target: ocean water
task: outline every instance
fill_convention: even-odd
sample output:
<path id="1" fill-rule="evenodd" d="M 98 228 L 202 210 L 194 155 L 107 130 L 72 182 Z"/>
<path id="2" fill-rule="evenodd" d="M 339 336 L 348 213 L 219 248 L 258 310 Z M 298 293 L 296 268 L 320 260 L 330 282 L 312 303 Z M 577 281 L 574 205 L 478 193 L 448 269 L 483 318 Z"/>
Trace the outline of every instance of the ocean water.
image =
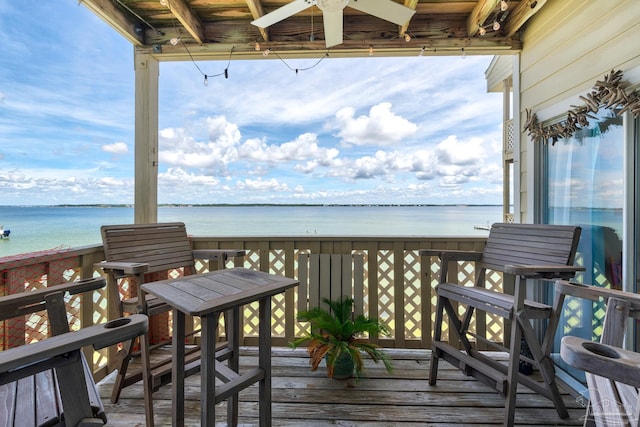
<path id="1" fill-rule="evenodd" d="M 487 231 L 474 228 L 502 221 L 502 206 L 207 206 L 181 207 L 159 207 L 158 222 L 180 221 L 186 223 L 188 234 L 202 236 L 299 236 L 310 235 L 333 236 L 477 236 L 488 235 Z M 8 239 L 0 239 L 0 257 L 55 248 L 67 248 L 101 243 L 100 226 L 107 224 L 127 224 L 133 222 L 133 207 L 32 207 L 0 206 L 0 225 L 12 231 Z"/>

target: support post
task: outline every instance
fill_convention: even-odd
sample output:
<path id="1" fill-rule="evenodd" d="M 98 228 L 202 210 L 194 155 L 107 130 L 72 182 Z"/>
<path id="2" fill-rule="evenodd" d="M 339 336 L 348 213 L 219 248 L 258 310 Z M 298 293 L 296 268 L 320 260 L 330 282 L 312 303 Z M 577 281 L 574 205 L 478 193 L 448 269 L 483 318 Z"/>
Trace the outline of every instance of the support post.
<path id="1" fill-rule="evenodd" d="M 159 64 L 157 60 L 148 53 L 142 52 L 136 49 L 134 55 L 135 79 L 135 178 L 134 223 L 152 223 L 157 222 L 158 153 L 158 100 Z"/>

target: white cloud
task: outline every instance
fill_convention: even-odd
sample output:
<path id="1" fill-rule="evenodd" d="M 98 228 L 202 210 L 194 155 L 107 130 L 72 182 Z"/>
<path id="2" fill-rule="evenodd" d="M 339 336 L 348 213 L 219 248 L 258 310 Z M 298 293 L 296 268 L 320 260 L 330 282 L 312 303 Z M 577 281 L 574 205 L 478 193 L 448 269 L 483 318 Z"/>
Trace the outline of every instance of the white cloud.
<path id="1" fill-rule="evenodd" d="M 355 110 L 350 107 L 339 110 L 336 114 L 336 125 L 339 129 L 338 134 L 346 144 L 382 146 L 396 145 L 406 138 L 416 134 L 417 126 L 413 123 L 391 112 L 392 103 L 384 102 L 371 107 L 368 116 L 362 115 L 355 118 Z"/>
<path id="2" fill-rule="evenodd" d="M 201 189 L 204 186 L 217 186 L 220 184 L 220 180 L 210 176 L 204 175 L 199 175 L 192 172 L 188 172 L 181 168 L 170 168 L 165 172 L 159 174 L 159 185 Z"/>
<path id="3" fill-rule="evenodd" d="M 237 125 L 228 122 L 224 116 L 205 119 L 208 141 L 201 142 L 191 135 L 187 129 L 179 128 L 164 128 L 159 133 L 159 158 L 160 162 L 175 166 L 211 169 L 219 173 L 224 174 L 229 163 L 237 160 L 237 145 L 241 137 Z"/>
<path id="4" fill-rule="evenodd" d="M 103 145 L 102 148 L 103 151 L 115 154 L 123 154 L 128 152 L 128 146 L 123 142 L 116 142 L 111 144 Z"/>
<path id="5" fill-rule="evenodd" d="M 472 165 L 481 163 L 483 159 L 488 155 L 487 150 L 482 139 L 478 138 L 474 138 L 468 141 L 459 141 L 455 135 L 451 135 L 446 139 L 438 144 L 436 148 L 436 153 L 439 161 L 447 164 L 458 165 Z"/>
<path id="6" fill-rule="evenodd" d="M 430 180 L 436 177 L 437 173 L 437 165 L 438 163 L 437 158 L 434 152 L 430 150 L 416 150 L 410 158 L 410 164 L 407 169 L 412 172 L 414 172 L 417 179 L 422 180 Z"/>
<path id="7" fill-rule="evenodd" d="M 279 181 L 273 178 L 268 180 L 256 179 L 258 180 L 247 179 L 237 182 L 237 188 L 241 190 L 257 191 L 261 192 L 268 191 L 282 192 L 286 192 L 290 191 L 290 190 L 287 184 L 278 182 Z"/>
<path id="8" fill-rule="evenodd" d="M 317 135 L 313 133 L 305 133 L 300 135 L 294 140 L 278 145 L 270 145 L 266 144 L 265 139 L 254 139 L 248 140 L 239 148 L 239 156 L 244 159 L 252 160 L 270 163 L 275 163 L 291 161 L 302 161 L 310 159 L 318 165 L 329 165 L 339 155 L 339 150 L 334 148 L 324 148 L 319 146 L 318 142 Z"/>
<path id="9" fill-rule="evenodd" d="M 113 177 L 93 177 L 90 170 L 69 170 L 63 173 L 51 170 L 45 171 L 36 171 L 0 170 L 0 190 L 8 202 L 14 204 L 44 204 L 51 203 L 52 198 L 59 203 L 87 203 L 86 196 L 91 196 L 92 203 L 122 203 L 122 200 L 133 200 L 133 183 L 131 179 L 121 179 Z"/>

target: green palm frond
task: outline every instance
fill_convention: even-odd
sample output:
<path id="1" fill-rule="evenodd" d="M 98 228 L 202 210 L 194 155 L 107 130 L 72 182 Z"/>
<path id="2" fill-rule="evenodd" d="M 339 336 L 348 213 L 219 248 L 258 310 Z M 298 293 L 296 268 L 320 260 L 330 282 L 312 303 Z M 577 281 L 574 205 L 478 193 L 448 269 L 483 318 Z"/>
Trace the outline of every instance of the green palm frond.
<path id="1" fill-rule="evenodd" d="M 306 344 L 312 370 L 316 370 L 323 358 L 327 359 L 328 376 L 332 377 L 334 364 L 341 354 L 349 353 L 354 362 L 356 378 L 359 378 L 364 368 L 363 355 L 368 355 L 376 363 L 382 361 L 388 372 L 392 372 L 391 362 L 387 355 L 374 344 L 363 337 L 387 335 L 390 331 L 378 318 L 361 315 L 355 316 L 352 311 L 354 300 L 348 296 L 335 300 L 323 298 L 323 302 L 330 308 L 328 310 L 318 307 L 299 312 L 297 317 L 298 321 L 310 323 L 310 330 L 291 342 L 293 348 Z"/>

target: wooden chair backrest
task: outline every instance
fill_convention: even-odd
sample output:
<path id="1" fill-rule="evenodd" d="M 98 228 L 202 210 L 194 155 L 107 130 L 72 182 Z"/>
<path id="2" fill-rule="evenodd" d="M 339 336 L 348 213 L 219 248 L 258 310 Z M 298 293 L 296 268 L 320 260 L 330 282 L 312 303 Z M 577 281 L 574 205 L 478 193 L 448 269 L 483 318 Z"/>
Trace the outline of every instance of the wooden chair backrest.
<path id="1" fill-rule="evenodd" d="M 362 255 L 340 254 L 300 254 L 298 258 L 298 278 L 300 282 L 298 289 L 298 311 L 304 311 L 314 307 L 328 308 L 321 303 L 323 298 L 335 300 L 343 296 L 354 297 L 354 311 L 356 315 L 363 313 L 364 277 L 364 261 Z"/>
<path id="2" fill-rule="evenodd" d="M 580 227 L 572 226 L 541 224 L 527 224 L 497 223 L 492 225 L 481 259 L 478 265 L 479 269 L 489 269 L 495 271 L 504 271 L 505 265 L 573 265 L 580 234 Z"/>
<path id="3" fill-rule="evenodd" d="M 149 264 L 148 273 L 158 272 L 185 267 L 193 267 L 195 263 L 191 246 L 184 223 L 180 222 L 172 223 L 136 224 L 114 225 L 107 225 L 100 227 L 103 241 L 105 260 L 111 262 L 116 261 L 137 262 Z"/>

